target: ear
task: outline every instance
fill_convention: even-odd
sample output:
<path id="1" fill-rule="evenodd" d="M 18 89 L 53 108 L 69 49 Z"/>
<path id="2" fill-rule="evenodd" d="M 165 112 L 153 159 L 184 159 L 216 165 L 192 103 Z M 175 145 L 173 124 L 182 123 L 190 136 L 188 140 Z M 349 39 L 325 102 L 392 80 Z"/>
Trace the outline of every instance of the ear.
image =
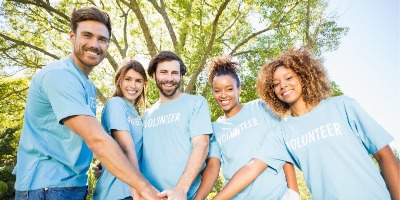
<path id="1" fill-rule="evenodd" d="M 69 38 L 71 42 L 74 42 L 75 37 L 75 33 L 71 30 L 69 34 Z"/>
<path id="2" fill-rule="evenodd" d="M 241 91 L 241 86 L 239 86 L 238 89 L 238 94 L 240 97 Z"/>

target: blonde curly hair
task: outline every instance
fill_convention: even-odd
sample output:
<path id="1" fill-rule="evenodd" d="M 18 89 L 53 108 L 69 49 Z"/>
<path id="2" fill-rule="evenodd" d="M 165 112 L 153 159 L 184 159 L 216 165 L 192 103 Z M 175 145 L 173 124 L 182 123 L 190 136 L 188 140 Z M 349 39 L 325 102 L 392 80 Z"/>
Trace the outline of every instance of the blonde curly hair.
<path id="1" fill-rule="evenodd" d="M 291 48 L 282 55 L 264 65 L 259 71 L 256 83 L 257 94 L 275 114 L 282 118 L 290 114 L 290 108 L 288 104 L 278 99 L 272 87 L 274 74 L 277 68 L 282 66 L 292 70 L 296 73 L 300 80 L 302 89 L 302 93 L 306 106 L 311 105 L 316 105 L 321 101 L 331 96 L 331 91 L 330 82 L 326 71 L 322 64 L 320 59 L 314 58 L 310 52 L 304 47 L 297 49 Z"/>

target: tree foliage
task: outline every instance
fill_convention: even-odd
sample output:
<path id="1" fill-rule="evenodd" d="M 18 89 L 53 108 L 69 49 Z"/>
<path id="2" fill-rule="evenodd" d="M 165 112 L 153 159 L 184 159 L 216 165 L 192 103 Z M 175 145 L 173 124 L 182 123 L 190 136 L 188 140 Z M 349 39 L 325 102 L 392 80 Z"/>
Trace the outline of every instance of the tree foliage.
<path id="1" fill-rule="evenodd" d="M 72 10 L 83 6 L 94 5 L 107 11 L 112 19 L 113 28 L 110 47 L 105 60 L 92 72 L 91 77 L 97 86 L 99 103 L 104 103 L 113 90 L 112 79 L 116 69 L 124 58 L 136 58 L 145 65 L 148 60 L 161 50 L 170 50 L 175 52 L 183 59 L 188 69 L 182 89 L 187 93 L 204 95 L 208 101 L 213 121 L 222 114 L 212 97 L 211 91 L 206 79 L 208 63 L 211 57 L 228 54 L 234 56 L 241 65 L 242 92 L 240 101 L 244 102 L 257 98 L 255 90 L 255 81 L 258 70 L 264 63 L 293 45 L 307 45 L 316 55 L 323 55 L 324 52 L 334 50 L 338 47 L 340 38 L 347 33 L 347 28 L 337 26 L 335 13 L 326 13 L 328 1 L 320 0 L 203 0 L 196 1 L 182 0 L 92 0 L 85 1 L 70 0 L 0 0 L 0 73 L 1 77 L 8 77 L 22 74 L 24 78 L 0 81 L 1 92 L 0 102 L 1 106 L 0 123 L 10 129 L 0 128 L 1 133 L 12 134 L 16 139 L 11 143 L 14 151 L 19 137 L 28 83 L 32 76 L 49 62 L 69 55 L 71 48 L 68 40 L 69 26 L 69 16 Z M 158 99 L 157 89 L 151 80 L 148 92 L 148 106 Z M 11 165 L 16 153 L 10 160 Z"/>

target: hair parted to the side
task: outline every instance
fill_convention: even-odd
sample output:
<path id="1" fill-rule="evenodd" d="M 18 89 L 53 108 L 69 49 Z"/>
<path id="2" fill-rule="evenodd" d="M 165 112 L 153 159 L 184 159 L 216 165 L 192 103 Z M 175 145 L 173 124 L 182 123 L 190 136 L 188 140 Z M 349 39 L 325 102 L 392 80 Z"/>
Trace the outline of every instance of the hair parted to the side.
<path id="1" fill-rule="evenodd" d="M 221 76 L 224 75 L 228 75 L 235 79 L 237 83 L 236 87 L 240 88 L 240 80 L 238 76 L 239 71 L 240 72 L 239 68 L 239 64 L 236 62 L 232 61 L 232 57 L 228 55 L 225 56 L 220 56 L 212 58 L 211 61 L 208 76 L 208 82 L 212 87 L 212 83 L 215 77 Z"/>
<path id="2" fill-rule="evenodd" d="M 115 90 L 115 91 L 112 95 L 112 97 L 119 96 L 119 97 L 123 97 L 123 93 L 122 92 L 121 87 L 120 87 L 125 75 L 128 71 L 128 70 L 132 69 L 140 74 L 143 78 L 145 83 L 144 82 L 144 87 L 142 92 L 139 97 L 135 99 L 134 105 L 137 110 L 142 112 L 145 110 L 146 106 L 146 100 L 147 80 L 147 76 L 144 68 L 141 63 L 135 60 L 131 59 L 125 59 L 122 64 L 118 69 L 114 78 Z"/>
<path id="3" fill-rule="evenodd" d="M 291 69 L 295 72 L 300 79 L 303 98 L 307 106 L 310 105 L 315 105 L 332 95 L 329 78 L 327 73 L 320 60 L 314 57 L 305 47 L 298 48 L 300 49 L 291 48 L 283 54 L 270 62 L 266 63 L 259 71 L 256 84 L 257 93 L 262 100 L 266 102 L 266 105 L 270 107 L 273 112 L 282 118 L 289 114 L 290 114 L 290 108 L 288 104 L 278 99 L 272 87 L 274 74 L 277 68 L 282 66 L 283 67 Z"/>
<path id="4" fill-rule="evenodd" d="M 186 74 L 186 67 L 182 60 L 179 56 L 174 53 L 170 51 L 160 51 L 157 55 L 150 60 L 149 65 L 147 70 L 148 74 L 148 75 L 152 77 L 155 72 L 156 72 L 158 63 L 160 63 L 166 61 L 172 61 L 174 60 L 179 62 L 180 68 L 180 75 L 183 76 Z"/>
<path id="5" fill-rule="evenodd" d="M 77 9 L 74 9 L 72 13 L 71 12 L 70 23 L 71 29 L 75 34 L 77 29 L 79 22 L 86 21 L 96 21 L 101 23 L 105 25 L 107 28 L 109 32 L 109 36 L 111 37 L 111 21 L 109 16 L 106 11 L 101 10 L 94 6 L 88 6 L 90 7 L 85 7 Z"/>

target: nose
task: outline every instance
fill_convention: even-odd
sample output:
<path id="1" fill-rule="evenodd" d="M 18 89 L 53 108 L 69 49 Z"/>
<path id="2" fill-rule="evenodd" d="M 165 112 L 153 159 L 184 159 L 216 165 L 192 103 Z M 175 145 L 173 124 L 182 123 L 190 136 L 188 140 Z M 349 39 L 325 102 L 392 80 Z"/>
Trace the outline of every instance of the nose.
<path id="1" fill-rule="evenodd" d="M 287 81 L 286 80 L 282 80 L 280 84 L 280 88 L 282 89 L 286 87 L 287 87 Z"/>
<path id="2" fill-rule="evenodd" d="M 225 90 L 221 90 L 221 97 L 224 98 L 226 97 L 226 93 Z"/>
<path id="3" fill-rule="evenodd" d="M 170 73 L 166 75 L 166 80 L 170 81 L 174 79 L 173 78 L 172 73 L 171 75 Z"/>
<path id="4" fill-rule="evenodd" d="M 88 46 L 95 48 L 98 48 L 99 46 L 99 42 L 97 38 L 95 37 L 91 37 L 88 42 Z"/>

